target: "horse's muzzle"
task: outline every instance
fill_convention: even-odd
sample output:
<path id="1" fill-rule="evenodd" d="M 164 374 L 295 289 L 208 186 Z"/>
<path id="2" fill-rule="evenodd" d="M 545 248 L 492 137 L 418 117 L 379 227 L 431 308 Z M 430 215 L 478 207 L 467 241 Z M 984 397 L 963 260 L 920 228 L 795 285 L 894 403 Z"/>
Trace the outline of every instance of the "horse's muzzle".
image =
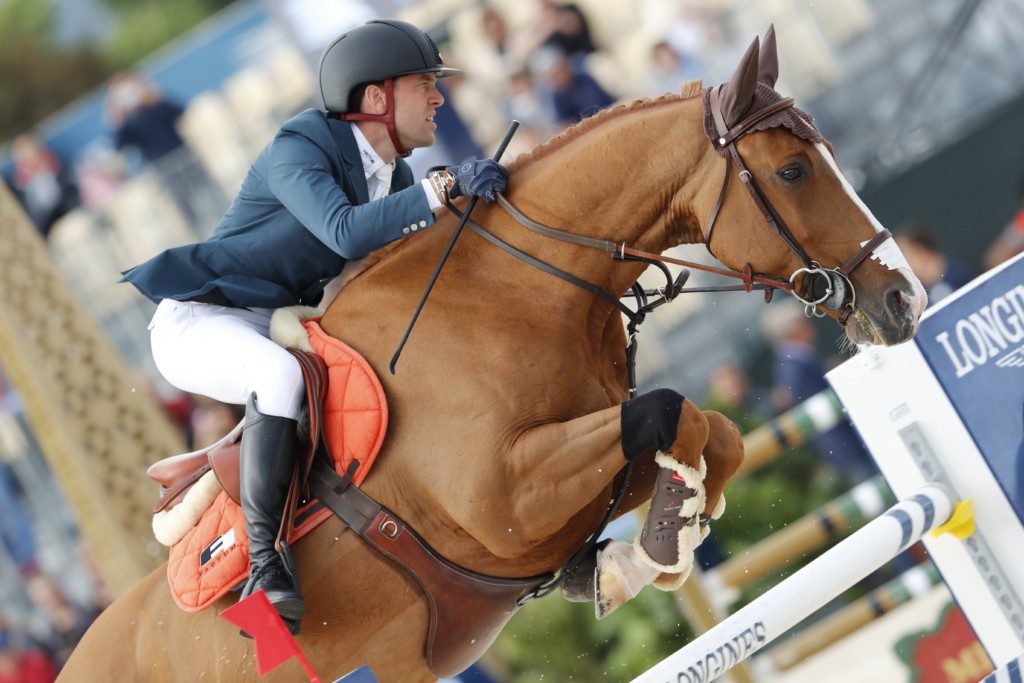
<path id="1" fill-rule="evenodd" d="M 872 319 L 874 330 L 882 344 L 889 346 L 902 343 L 911 339 L 916 332 L 920 315 L 926 303 L 926 296 L 918 283 L 908 281 L 894 284 L 887 289 L 882 299 L 882 310 L 877 318 Z"/>

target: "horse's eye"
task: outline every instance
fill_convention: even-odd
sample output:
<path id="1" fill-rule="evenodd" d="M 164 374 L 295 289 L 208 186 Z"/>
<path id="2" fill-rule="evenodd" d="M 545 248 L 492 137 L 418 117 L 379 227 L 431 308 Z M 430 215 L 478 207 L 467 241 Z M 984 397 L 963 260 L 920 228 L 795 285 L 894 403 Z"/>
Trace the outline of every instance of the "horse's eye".
<path id="1" fill-rule="evenodd" d="M 779 172 L 779 175 L 784 181 L 792 183 L 804 178 L 804 172 L 800 167 L 794 166 L 793 167 L 789 167 Z"/>

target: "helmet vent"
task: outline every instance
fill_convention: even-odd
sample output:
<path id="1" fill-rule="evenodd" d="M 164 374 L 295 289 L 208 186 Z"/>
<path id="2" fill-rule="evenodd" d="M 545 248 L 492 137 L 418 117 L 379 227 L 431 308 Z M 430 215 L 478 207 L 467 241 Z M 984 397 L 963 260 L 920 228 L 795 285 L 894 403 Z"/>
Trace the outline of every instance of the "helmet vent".
<path id="1" fill-rule="evenodd" d="M 443 61 L 440 55 L 439 50 L 436 44 L 430 36 L 424 31 L 424 36 L 433 52 L 436 62 L 437 66 L 443 65 Z"/>

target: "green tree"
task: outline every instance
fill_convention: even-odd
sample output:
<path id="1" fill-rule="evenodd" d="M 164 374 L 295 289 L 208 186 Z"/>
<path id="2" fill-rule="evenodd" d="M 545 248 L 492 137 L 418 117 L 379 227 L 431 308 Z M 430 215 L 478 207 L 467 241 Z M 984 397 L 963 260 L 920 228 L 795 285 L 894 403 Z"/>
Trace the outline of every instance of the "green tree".
<path id="1" fill-rule="evenodd" d="M 104 0 L 116 13 L 116 25 L 112 35 L 102 49 L 112 68 L 125 69 L 198 24 L 213 13 L 230 4 L 230 0 Z"/>
<path id="2" fill-rule="evenodd" d="M 0 0 L 0 139 L 7 139 L 30 128 L 37 122 L 91 89 L 109 74 L 110 70 L 102 56 L 92 47 L 61 48 L 53 40 L 53 4 L 46 0 Z"/>
<path id="3" fill-rule="evenodd" d="M 530 683 L 576 681 L 591 683 L 629 681 L 684 645 L 693 635 L 677 607 L 673 595 L 647 587 L 635 598 L 601 621 L 596 621 L 592 603 L 568 603 L 557 593 L 527 605 L 513 619 L 491 649 L 497 660 L 506 663 L 502 679 L 508 683 Z"/>

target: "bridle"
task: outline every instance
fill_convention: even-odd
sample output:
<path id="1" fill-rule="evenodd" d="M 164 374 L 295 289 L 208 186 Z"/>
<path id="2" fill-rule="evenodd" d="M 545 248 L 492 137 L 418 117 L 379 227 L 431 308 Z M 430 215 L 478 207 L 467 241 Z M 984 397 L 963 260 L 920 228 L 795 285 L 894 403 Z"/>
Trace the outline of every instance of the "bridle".
<path id="1" fill-rule="evenodd" d="M 845 263 L 833 269 L 824 268 L 820 263 L 811 259 L 760 189 L 743 161 L 736 144 L 739 139 L 753 130 L 757 124 L 778 113 L 794 107 L 794 98 L 784 98 L 744 118 L 730 129 L 726 123 L 721 108 L 720 86 L 710 91 L 708 105 L 719 138 L 712 143 L 726 151 L 726 166 L 722 185 L 717 202 L 709 218 L 705 246 L 714 255 L 711 245 L 715 227 L 726 197 L 733 164 L 737 167 L 739 177 L 768 224 L 777 232 L 787 246 L 804 264 L 789 277 L 790 287 L 786 290 L 804 304 L 807 315 L 823 316 L 830 312 L 838 313 L 837 321 L 844 327 L 850 315 L 856 310 L 856 293 L 849 276 L 882 242 L 892 236 L 885 228 L 869 240 Z M 795 282 L 803 274 L 802 286 L 798 288 Z"/>

